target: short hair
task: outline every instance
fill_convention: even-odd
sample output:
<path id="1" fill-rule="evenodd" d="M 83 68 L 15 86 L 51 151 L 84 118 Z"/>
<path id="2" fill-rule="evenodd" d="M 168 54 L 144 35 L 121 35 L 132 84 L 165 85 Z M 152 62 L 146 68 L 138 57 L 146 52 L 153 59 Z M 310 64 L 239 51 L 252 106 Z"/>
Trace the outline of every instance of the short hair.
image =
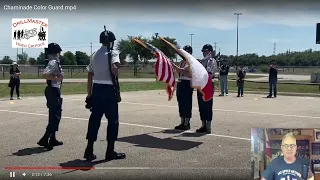
<path id="1" fill-rule="evenodd" d="M 291 132 L 286 134 L 282 137 L 282 141 L 287 138 L 289 137 L 295 139 L 297 138 L 294 136 L 293 132 Z"/>

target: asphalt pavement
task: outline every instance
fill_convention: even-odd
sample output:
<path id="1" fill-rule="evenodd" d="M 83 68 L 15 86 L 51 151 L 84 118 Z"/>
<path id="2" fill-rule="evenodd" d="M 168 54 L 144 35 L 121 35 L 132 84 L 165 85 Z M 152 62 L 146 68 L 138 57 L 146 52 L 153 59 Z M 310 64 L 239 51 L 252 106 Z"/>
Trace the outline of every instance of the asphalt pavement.
<path id="1" fill-rule="evenodd" d="M 320 113 L 319 108 L 320 98 L 280 96 L 276 98 L 268 99 L 260 95 L 245 94 L 244 98 L 237 98 L 234 93 L 226 97 L 214 97 L 214 108 L 213 134 L 207 135 L 195 133 L 195 131 L 201 124 L 197 107 L 196 93 L 194 93 L 192 126 L 190 131 L 183 132 L 172 129 L 180 122 L 176 100 L 168 101 L 165 90 L 130 92 L 121 93 L 123 100 L 120 104 L 120 125 L 119 138 L 116 144 L 116 151 L 127 153 L 127 158 L 123 160 L 111 161 L 103 161 L 106 147 L 106 131 L 107 121 L 104 117 L 94 150 L 98 158 L 94 163 L 86 163 L 82 157 L 87 143 L 85 139 L 90 112 L 84 108 L 85 95 L 72 95 L 64 96 L 63 115 L 61 122 L 58 138 L 64 142 L 63 146 L 57 147 L 48 152 L 43 151 L 36 143 L 45 131 L 48 110 L 45 106 L 45 97 L 26 97 L 22 100 L 0 100 L 0 147 L 1 165 L 0 179 L 43 179 L 44 175 L 48 179 L 68 179 L 72 178 L 83 179 L 168 179 L 229 179 L 246 180 L 250 179 L 251 141 L 251 127 L 290 128 L 319 128 Z M 72 167 L 92 167 L 92 170 L 72 170 Z M 16 177 L 10 178 L 10 172 L 14 172 Z"/>

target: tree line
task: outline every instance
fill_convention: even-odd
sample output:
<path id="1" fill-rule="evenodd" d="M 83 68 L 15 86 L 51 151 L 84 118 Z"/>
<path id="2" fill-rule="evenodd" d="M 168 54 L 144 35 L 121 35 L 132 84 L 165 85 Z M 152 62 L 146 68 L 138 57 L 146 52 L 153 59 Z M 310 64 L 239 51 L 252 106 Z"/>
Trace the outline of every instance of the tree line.
<path id="1" fill-rule="evenodd" d="M 293 51 L 293 52 L 289 50 L 283 53 L 280 53 L 276 55 L 265 56 L 265 55 L 260 56 L 254 53 L 249 53 L 240 55 L 237 57 L 233 55 L 224 55 L 222 53 L 219 57 L 220 60 L 227 60 L 230 66 L 237 66 L 241 65 L 248 66 L 261 66 L 268 65 L 272 61 L 276 61 L 278 66 L 320 66 L 320 51 L 315 51 L 311 49 L 306 50 L 301 52 Z M 127 38 L 119 40 L 116 45 L 116 49 L 119 53 L 119 58 L 122 64 L 126 64 L 126 58 L 131 59 L 132 62 L 129 64 L 149 64 L 149 61 L 154 58 L 150 51 L 144 48 L 140 45 L 131 41 L 132 36 Z M 87 53 L 80 51 L 76 51 L 75 53 L 68 51 L 63 53 L 61 57 L 61 65 L 88 65 L 90 61 L 90 57 Z M 134 38 L 140 39 L 153 45 L 159 49 L 167 55 L 167 57 L 175 61 L 175 60 L 180 59 L 172 48 L 169 47 L 157 37 L 153 36 L 149 38 L 138 36 Z M 43 51 L 41 52 L 37 58 L 29 57 L 27 53 L 23 52 L 17 56 L 19 64 L 40 65 L 46 64 Z M 14 61 L 8 56 L 4 56 L 0 63 L 3 64 L 10 64 Z M 177 45 L 178 44 L 175 38 L 167 37 L 163 37 L 173 44 Z"/>
<path id="2" fill-rule="evenodd" d="M 85 65 L 89 64 L 90 60 L 90 56 L 85 53 L 86 52 L 76 51 L 75 53 L 68 51 L 61 55 L 60 60 L 62 65 Z M 17 63 L 19 64 L 38 65 L 44 65 L 46 64 L 45 60 L 45 56 L 44 52 L 41 52 L 37 58 L 31 57 L 29 57 L 27 53 L 23 52 L 23 53 L 17 55 L 17 59 L 18 59 Z M 0 63 L 1 64 L 10 64 L 14 61 L 8 56 L 4 56 Z"/>

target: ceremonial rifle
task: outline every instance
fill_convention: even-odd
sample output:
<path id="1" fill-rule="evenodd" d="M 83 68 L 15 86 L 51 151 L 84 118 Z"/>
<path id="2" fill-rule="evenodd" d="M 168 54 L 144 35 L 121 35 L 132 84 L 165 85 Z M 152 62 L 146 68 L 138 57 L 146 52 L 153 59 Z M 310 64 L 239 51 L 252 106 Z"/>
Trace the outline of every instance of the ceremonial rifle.
<path id="1" fill-rule="evenodd" d="M 108 58 L 109 66 L 112 80 L 115 90 L 116 95 L 117 97 L 117 101 L 120 102 L 121 102 L 120 88 L 119 84 L 118 77 L 113 74 L 112 71 L 112 49 L 110 48 L 110 44 L 107 44 Z M 108 37 L 107 30 L 106 31 L 106 26 L 104 26 L 105 36 Z"/>

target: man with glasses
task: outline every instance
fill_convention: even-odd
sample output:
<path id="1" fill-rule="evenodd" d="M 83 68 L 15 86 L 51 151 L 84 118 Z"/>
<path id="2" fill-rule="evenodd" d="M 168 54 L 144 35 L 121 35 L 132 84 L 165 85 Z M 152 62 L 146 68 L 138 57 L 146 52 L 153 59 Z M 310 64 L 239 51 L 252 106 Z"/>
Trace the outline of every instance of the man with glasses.
<path id="1" fill-rule="evenodd" d="M 260 180 L 303 180 L 305 175 L 305 178 L 306 176 L 308 180 L 314 180 L 314 177 L 312 173 L 309 168 L 309 171 L 307 175 L 303 174 L 303 165 L 307 165 L 309 167 L 309 160 L 307 159 L 303 159 L 299 157 L 296 156 L 297 148 L 296 139 L 293 134 L 294 133 L 287 133 L 282 139 L 281 149 L 283 156 L 280 156 L 272 160 L 272 161 L 265 171 L 264 170 L 263 176 Z"/>

